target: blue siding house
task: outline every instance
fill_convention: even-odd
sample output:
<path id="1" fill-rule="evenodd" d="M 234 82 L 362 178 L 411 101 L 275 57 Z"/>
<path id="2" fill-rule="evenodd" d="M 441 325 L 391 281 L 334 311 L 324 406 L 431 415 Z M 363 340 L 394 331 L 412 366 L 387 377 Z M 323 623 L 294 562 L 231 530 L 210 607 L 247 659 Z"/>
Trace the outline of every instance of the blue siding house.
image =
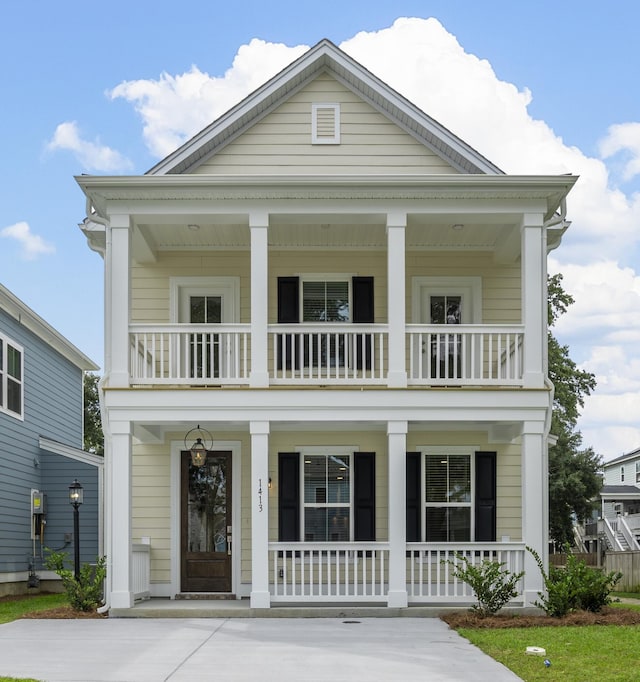
<path id="1" fill-rule="evenodd" d="M 66 551 L 73 557 L 75 539 L 73 535 L 73 510 L 69 503 L 69 486 L 76 477 L 84 487 L 84 502 L 80 510 L 80 540 L 81 562 L 93 562 L 102 551 L 102 485 L 103 457 L 83 451 L 83 372 L 99 369 L 94 363 L 8 290 L 0 284 L 0 595 L 23 593 L 28 587 L 55 588 L 56 575 L 44 569 L 46 549 Z"/>

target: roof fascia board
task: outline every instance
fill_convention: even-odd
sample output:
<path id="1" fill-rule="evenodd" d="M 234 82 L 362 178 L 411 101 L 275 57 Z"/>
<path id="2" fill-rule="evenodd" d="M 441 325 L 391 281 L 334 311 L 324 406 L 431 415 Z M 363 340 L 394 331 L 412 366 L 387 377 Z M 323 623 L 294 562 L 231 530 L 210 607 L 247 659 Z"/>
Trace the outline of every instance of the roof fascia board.
<path id="1" fill-rule="evenodd" d="M 72 363 L 81 370 L 90 371 L 97 371 L 99 367 L 36 313 L 0 283 L 0 307 L 26 328 Z"/>
<path id="2" fill-rule="evenodd" d="M 104 458 L 99 455 L 92 453 L 40 436 L 39 439 L 39 447 L 43 450 L 94 466 L 100 467 L 104 467 Z"/>

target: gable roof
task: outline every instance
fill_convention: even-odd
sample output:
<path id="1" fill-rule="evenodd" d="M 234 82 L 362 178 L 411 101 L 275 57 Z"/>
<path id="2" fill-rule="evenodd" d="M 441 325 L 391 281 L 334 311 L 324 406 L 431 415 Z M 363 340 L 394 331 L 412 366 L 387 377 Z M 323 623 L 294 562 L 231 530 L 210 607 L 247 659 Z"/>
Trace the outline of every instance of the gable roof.
<path id="1" fill-rule="evenodd" d="M 503 174 L 500 169 L 349 56 L 329 40 L 323 39 L 308 51 L 148 171 L 147 175 L 181 174 L 189 171 L 211 156 L 273 110 L 289 97 L 322 73 L 328 72 L 341 83 L 418 140 L 458 171 L 465 174 Z"/>
<path id="2" fill-rule="evenodd" d="M 617 465 L 622 463 L 628 460 L 636 459 L 640 457 L 640 448 L 639 448 L 627 453 L 626 453 L 604 463 L 603 466 L 605 469 L 613 465 Z"/>
<path id="3" fill-rule="evenodd" d="M 99 367 L 23 302 L 0 283 L 0 310 L 3 310 L 31 332 L 81 370 L 90 371 L 97 371 Z"/>

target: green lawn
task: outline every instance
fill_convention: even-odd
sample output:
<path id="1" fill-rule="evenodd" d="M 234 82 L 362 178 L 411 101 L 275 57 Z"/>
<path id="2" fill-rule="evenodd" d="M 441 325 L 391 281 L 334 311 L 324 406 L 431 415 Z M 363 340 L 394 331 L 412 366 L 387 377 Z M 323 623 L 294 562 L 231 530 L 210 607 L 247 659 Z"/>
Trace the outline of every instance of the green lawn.
<path id="1" fill-rule="evenodd" d="M 501 629 L 460 629 L 459 633 L 490 656 L 503 664 L 527 682 L 562 680 L 564 682 L 591 682 L 604 679 L 608 682 L 637 682 L 640 668 L 640 627 L 603 625 L 599 626 L 578 626 Z M 528 655 L 524 652 L 529 646 L 540 647 L 546 649 L 546 657 Z M 546 658 L 552 663 L 548 668 L 543 664 Z"/>
<path id="2" fill-rule="evenodd" d="M 68 603 L 67 598 L 65 594 L 43 594 L 45 595 L 26 596 L 20 599 L 0 599 L 0 624 L 9 622 L 21 617 L 24 614 L 54 608 Z"/>

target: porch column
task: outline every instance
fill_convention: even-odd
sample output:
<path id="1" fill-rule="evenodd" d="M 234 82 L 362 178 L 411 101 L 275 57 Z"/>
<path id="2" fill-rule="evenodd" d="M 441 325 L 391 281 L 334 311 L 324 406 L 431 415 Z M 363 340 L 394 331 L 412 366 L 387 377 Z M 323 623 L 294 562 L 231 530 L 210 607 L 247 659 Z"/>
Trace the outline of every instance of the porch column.
<path id="1" fill-rule="evenodd" d="M 408 425 L 406 421 L 388 422 L 387 430 L 388 440 L 388 502 L 389 576 L 388 607 L 408 607 L 408 598 L 406 586 L 406 440 Z"/>
<path id="2" fill-rule="evenodd" d="M 269 215 L 265 212 L 252 212 L 249 217 L 251 244 L 251 356 L 250 387 L 267 387 L 269 383 L 267 360 L 268 350 L 268 240 L 267 242 Z"/>
<path id="3" fill-rule="evenodd" d="M 522 540 L 526 545 L 535 549 L 541 558 L 546 569 L 548 562 L 548 460 L 547 441 L 543 423 L 539 422 L 525 422 L 521 438 L 522 516 Z M 529 552 L 525 551 L 524 563 L 525 577 L 525 591 L 524 596 L 525 606 L 531 606 L 539 597 L 538 593 L 543 591 L 543 579 L 535 560 Z"/>
<path id="4" fill-rule="evenodd" d="M 543 218 L 541 214 L 524 214 L 521 228 L 522 277 L 522 310 L 524 333 L 523 378 L 524 388 L 539 388 L 544 387 L 545 365 L 547 338 L 546 334 L 547 326 L 547 259 Z"/>
<path id="5" fill-rule="evenodd" d="M 269 578 L 268 533 L 269 505 L 268 482 L 269 478 L 268 463 L 268 450 L 269 422 L 256 421 L 250 423 L 251 444 L 251 522 L 252 586 L 250 596 L 250 608 L 270 608 Z"/>
<path id="6" fill-rule="evenodd" d="M 126 214 L 110 215 L 107 231 L 106 257 L 108 261 L 106 268 L 107 278 L 105 296 L 106 300 L 105 327 L 108 332 L 105 341 L 105 366 L 107 370 L 108 387 L 128 387 L 130 379 L 129 370 L 129 327 L 130 291 L 130 216 Z"/>
<path id="7" fill-rule="evenodd" d="M 107 551 L 111 575 L 110 582 L 111 586 L 110 603 L 111 608 L 131 608 L 135 602 L 132 587 L 132 558 L 131 501 L 131 445 L 130 422 L 109 422 L 110 436 L 110 478 L 107 499 L 107 507 L 110 518 L 109 530 L 110 534 L 110 547 Z"/>
<path id="8" fill-rule="evenodd" d="M 407 220 L 406 213 L 396 212 L 387 214 L 387 248 L 388 330 L 388 341 L 389 363 L 387 382 L 389 387 L 407 387 L 407 378 L 405 348 L 406 321 L 405 304 L 405 231 Z"/>

